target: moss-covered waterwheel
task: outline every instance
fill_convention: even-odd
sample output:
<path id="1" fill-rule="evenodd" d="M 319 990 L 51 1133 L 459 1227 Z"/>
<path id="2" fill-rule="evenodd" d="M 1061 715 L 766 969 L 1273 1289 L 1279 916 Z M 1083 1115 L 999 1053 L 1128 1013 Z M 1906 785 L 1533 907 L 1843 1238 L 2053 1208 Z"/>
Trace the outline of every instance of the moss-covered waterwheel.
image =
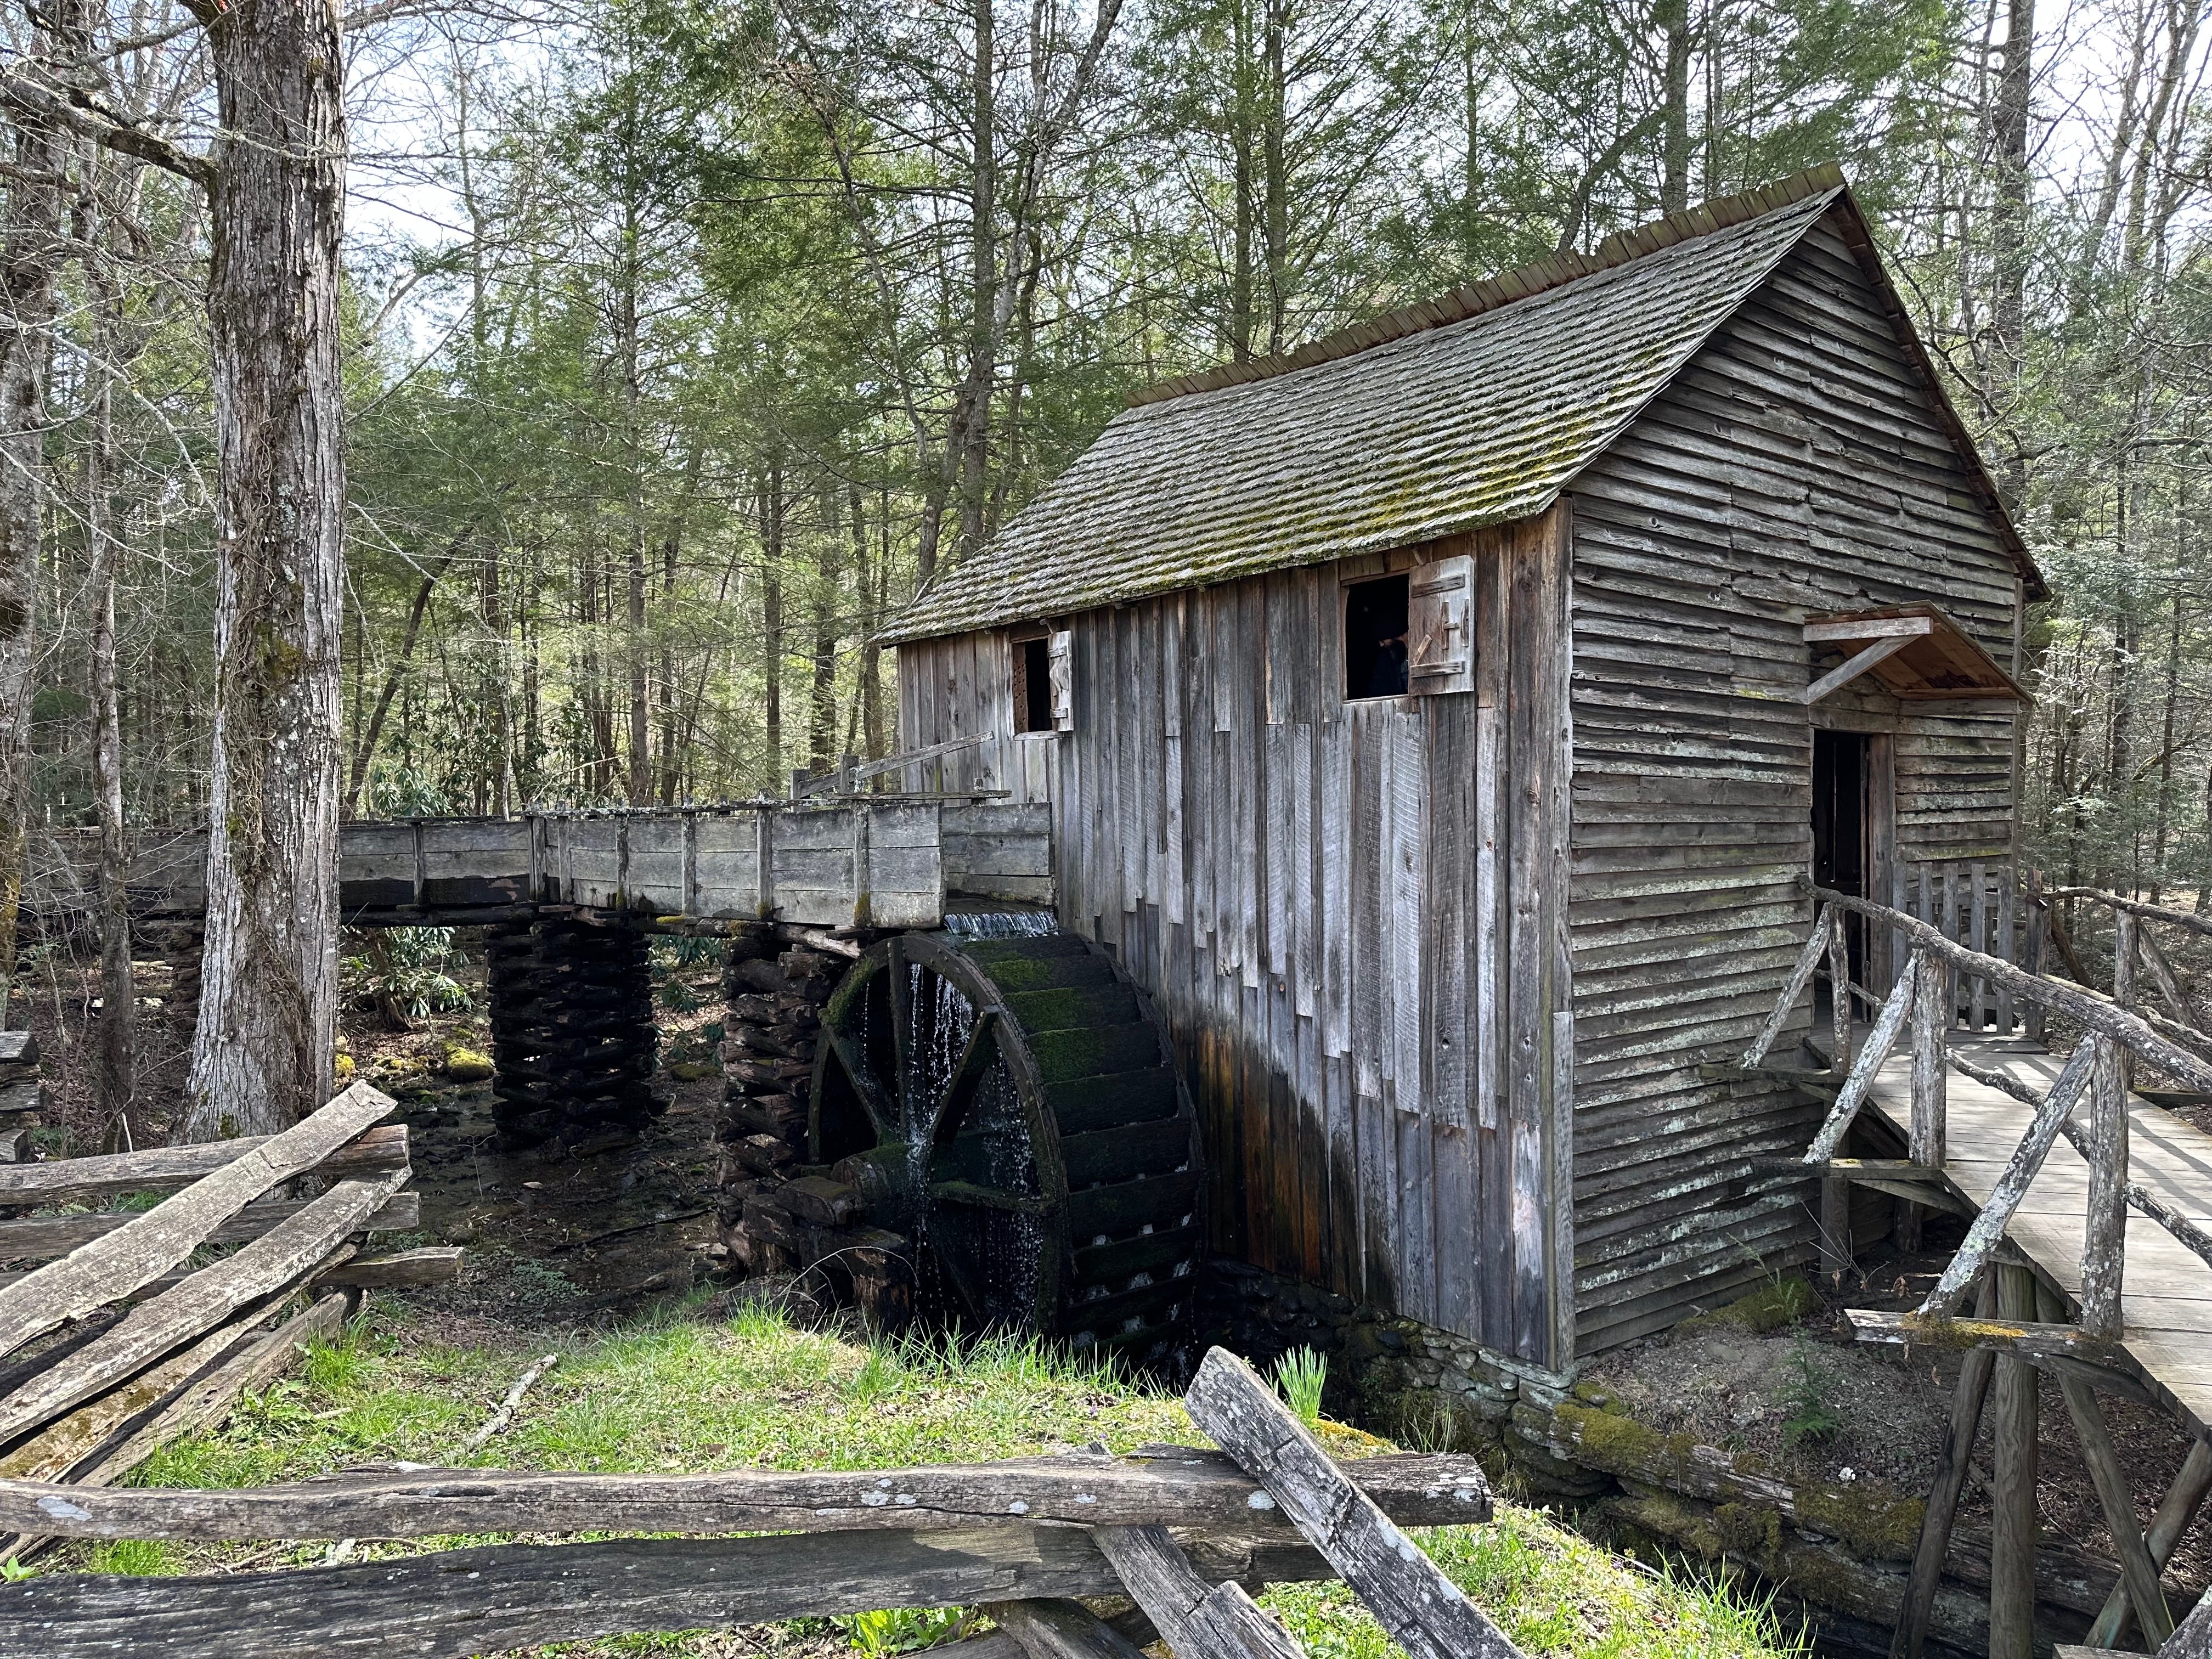
<path id="1" fill-rule="evenodd" d="M 881 942 L 856 963 L 824 1012 L 810 1111 L 811 1160 L 860 1192 L 868 1221 L 908 1238 L 922 1314 L 972 1327 L 1009 1327 L 1122 1349 L 1140 1360 L 1166 1359 L 1188 1325 L 1194 1268 L 1200 1247 L 1200 1153 L 1195 1117 L 1161 1030 L 1109 958 L 1073 934 L 981 939 L 927 933 Z"/>

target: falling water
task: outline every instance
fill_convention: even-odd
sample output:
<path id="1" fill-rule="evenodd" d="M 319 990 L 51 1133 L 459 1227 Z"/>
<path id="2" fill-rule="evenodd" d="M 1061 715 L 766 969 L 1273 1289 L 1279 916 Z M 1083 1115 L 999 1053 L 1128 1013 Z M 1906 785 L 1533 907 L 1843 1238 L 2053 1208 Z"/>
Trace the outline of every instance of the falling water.
<path id="1" fill-rule="evenodd" d="M 907 968 L 915 1109 L 906 1123 L 911 1180 L 917 1193 L 927 1191 L 933 1152 L 928 1106 L 943 1097 L 975 1026 L 975 1009 L 950 981 L 915 963 Z M 990 1319 L 1020 1317 L 1032 1302 L 1043 1233 L 1035 1217 L 1003 1212 L 963 1211 L 959 1227 L 971 1266 L 987 1279 Z M 969 1170 L 975 1177 L 1008 1191 L 1033 1193 L 1037 1190 L 1035 1152 L 1012 1077 L 1001 1060 L 980 1081 L 965 1111 L 959 1139 L 972 1150 L 981 1141 L 982 1168 Z M 945 917 L 944 932 L 959 940 L 1042 937 L 1060 931 L 1054 914 L 1042 909 L 956 913 Z M 917 1244 L 927 1225 L 927 1205 L 917 1218 Z M 943 1246 L 959 1248 L 949 1236 Z"/>
<path id="2" fill-rule="evenodd" d="M 951 913 L 944 916 L 944 931 L 962 939 L 1000 939 L 1048 936 L 1060 931 L 1054 914 L 1043 910 Z"/>

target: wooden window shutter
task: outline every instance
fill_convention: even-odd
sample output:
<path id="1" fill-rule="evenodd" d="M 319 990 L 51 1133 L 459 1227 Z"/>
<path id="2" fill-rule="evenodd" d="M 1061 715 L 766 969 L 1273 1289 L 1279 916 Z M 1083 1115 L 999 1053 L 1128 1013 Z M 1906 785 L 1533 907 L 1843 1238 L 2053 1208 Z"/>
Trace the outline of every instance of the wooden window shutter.
<path id="1" fill-rule="evenodd" d="M 1474 690 L 1473 556 L 1462 555 L 1437 560 L 1411 571 L 1408 587 L 1407 693 L 1417 696 Z"/>
<path id="2" fill-rule="evenodd" d="M 1049 635 L 1048 650 L 1053 728 L 1058 731 L 1073 731 L 1072 700 L 1072 631 L 1058 630 Z"/>

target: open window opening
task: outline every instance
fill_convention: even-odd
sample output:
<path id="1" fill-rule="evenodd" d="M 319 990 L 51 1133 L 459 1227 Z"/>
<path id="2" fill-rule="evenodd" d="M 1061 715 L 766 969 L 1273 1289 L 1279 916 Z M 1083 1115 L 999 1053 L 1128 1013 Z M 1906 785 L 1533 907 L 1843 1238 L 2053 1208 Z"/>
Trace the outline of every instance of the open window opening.
<path id="1" fill-rule="evenodd" d="M 1012 647 L 1012 706 L 1017 732 L 1051 731 L 1052 727 L 1048 642 L 1043 635 L 1013 641 Z"/>
<path id="2" fill-rule="evenodd" d="M 1401 696 L 1408 691 L 1407 628 L 1410 597 L 1408 576 L 1402 574 L 1351 584 L 1346 588 L 1344 649 L 1346 699 Z"/>
<path id="3" fill-rule="evenodd" d="M 1011 643 L 1011 702 L 1016 732 L 1046 732 L 1073 730 L 1070 672 L 1071 635 L 1064 630 L 1013 640 Z"/>

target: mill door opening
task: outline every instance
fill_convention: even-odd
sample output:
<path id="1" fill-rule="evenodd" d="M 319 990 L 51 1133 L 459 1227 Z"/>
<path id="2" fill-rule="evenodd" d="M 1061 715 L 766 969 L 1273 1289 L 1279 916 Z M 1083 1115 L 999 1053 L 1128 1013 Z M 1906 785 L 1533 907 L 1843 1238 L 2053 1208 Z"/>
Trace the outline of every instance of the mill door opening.
<path id="1" fill-rule="evenodd" d="M 1812 875 L 1817 884 L 1856 896 L 1867 897 L 1873 862 L 1869 806 L 1871 740 L 1863 733 L 1817 730 L 1813 733 Z M 1846 918 L 1850 971 L 1855 981 L 1866 983 L 1864 917 Z"/>

